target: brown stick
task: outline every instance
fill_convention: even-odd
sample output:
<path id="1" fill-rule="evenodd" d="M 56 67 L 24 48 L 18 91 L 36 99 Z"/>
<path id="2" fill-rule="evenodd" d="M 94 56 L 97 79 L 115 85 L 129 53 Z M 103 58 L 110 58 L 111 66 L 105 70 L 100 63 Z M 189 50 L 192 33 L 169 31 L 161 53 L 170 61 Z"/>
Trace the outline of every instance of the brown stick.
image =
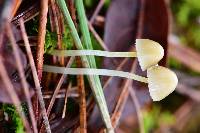
<path id="1" fill-rule="evenodd" d="M 97 7 L 96 8 L 93 14 L 88 23 L 89 28 L 91 32 L 92 32 L 94 36 L 97 40 L 104 50 L 109 51 L 107 47 L 104 43 L 100 36 L 98 34 L 95 30 L 93 26 L 92 25 L 96 17 L 103 6 L 103 5 L 105 1 L 106 0 L 100 0 Z"/>
<path id="2" fill-rule="evenodd" d="M 125 65 L 128 60 L 128 58 L 124 58 L 126 59 L 123 59 L 121 63 L 120 63 L 116 69 L 117 70 L 121 70 L 121 68 Z M 109 77 L 105 83 L 103 87 L 104 90 L 109 84 L 113 77 Z"/>
<path id="3" fill-rule="evenodd" d="M 143 27 L 144 23 L 144 16 L 145 4 L 145 0 L 140 0 L 141 3 L 139 4 L 141 5 L 140 8 L 139 16 L 138 27 L 136 38 L 141 38 L 143 33 L 143 29 L 144 25 Z"/>
<path id="4" fill-rule="evenodd" d="M 36 62 L 37 68 L 37 73 L 39 81 L 40 82 L 42 78 L 43 61 L 44 47 L 45 43 L 46 27 L 47 20 L 48 6 L 48 0 L 41 0 L 41 9 L 39 23 L 38 39 L 37 54 L 37 58 Z M 34 113 L 35 111 L 36 120 L 40 119 L 39 118 L 39 114 L 38 103 L 37 98 L 38 100 L 37 96 L 34 96 L 33 99 Z"/>
<path id="5" fill-rule="evenodd" d="M 107 46 L 105 44 L 101 38 L 95 30 L 93 26 L 91 25 L 93 24 L 88 23 L 89 28 L 92 33 L 93 34 L 95 38 L 104 50 L 109 51 Z"/>
<path id="6" fill-rule="evenodd" d="M 47 115 L 48 117 L 50 113 L 55 101 L 57 95 L 61 87 L 61 86 L 65 79 L 67 75 L 65 75 L 63 74 L 60 79 L 56 87 L 53 95 L 49 104 L 47 111 Z M 72 64 L 74 60 L 74 57 L 71 57 L 67 65 L 66 64 L 66 68 L 70 67 Z"/>
<path id="7" fill-rule="evenodd" d="M 31 50 L 28 39 L 25 29 L 25 27 L 22 19 L 20 19 L 20 27 L 22 32 L 22 36 L 25 44 L 26 50 L 28 57 L 32 72 L 33 76 L 36 89 L 36 91 L 40 105 L 41 111 L 44 121 L 44 122 L 46 129 L 47 133 L 51 133 L 51 131 L 47 115 L 45 105 L 43 98 L 41 89 L 40 84 L 40 82 L 38 78 L 37 72 L 34 61 L 31 51 Z"/>
<path id="8" fill-rule="evenodd" d="M 20 58 L 19 51 L 17 47 L 16 41 L 12 32 L 10 25 L 7 25 L 6 30 L 7 28 L 7 35 L 11 42 L 12 47 L 13 49 L 14 55 L 16 62 L 18 71 L 21 79 L 21 83 L 23 87 L 23 90 L 28 104 L 29 110 L 28 108 L 30 116 L 33 128 L 34 133 L 35 133 L 39 132 L 37 130 L 37 126 L 33 111 L 33 109 L 30 97 L 29 89 L 28 84 L 25 77 L 24 71 L 22 66 L 23 66 Z"/>
<path id="9" fill-rule="evenodd" d="M 76 28 L 78 27 L 76 26 L 78 26 L 76 22 L 77 22 L 76 14 L 76 10 L 74 6 L 74 0 L 68 0 L 67 4 L 69 5 L 69 9 L 71 17 L 74 23 Z"/>
<path id="10" fill-rule="evenodd" d="M 122 89 L 122 92 L 121 92 L 116 106 L 113 113 L 111 118 L 112 120 L 113 127 L 117 127 L 115 126 L 117 125 L 121 115 L 127 99 L 129 94 L 128 88 L 132 85 L 132 80 L 128 79 L 126 79 L 124 85 Z M 136 66 L 135 60 L 132 65 L 131 72 L 133 72 L 135 70 Z"/>
<path id="11" fill-rule="evenodd" d="M 14 7 L 12 11 L 12 17 L 15 15 L 22 1 L 23 0 L 15 0 L 13 6 L 14 4 Z"/>
<path id="12" fill-rule="evenodd" d="M 98 5 L 95 10 L 89 22 L 91 24 L 93 24 L 94 21 L 99 12 L 103 6 L 103 5 L 105 1 L 106 0 L 100 0 L 100 3 L 99 1 Z"/>
<path id="13" fill-rule="evenodd" d="M 67 103 L 67 102 L 69 90 L 70 88 L 71 90 L 72 84 L 70 81 L 69 85 L 66 90 L 65 95 L 64 107 L 63 108 L 62 119 L 65 118 L 66 110 L 67 105 L 66 107 Z"/>
<path id="14" fill-rule="evenodd" d="M 130 87 L 131 82 L 130 80 L 126 80 L 123 87 L 122 92 L 121 92 L 116 106 L 115 107 L 114 111 L 111 118 L 113 127 L 116 128 L 117 125 L 120 118 L 125 105 L 128 98 L 129 93 L 128 90 L 129 85 Z"/>
<path id="15" fill-rule="evenodd" d="M 48 5 L 48 0 L 41 0 L 41 9 L 39 23 L 40 21 L 39 25 L 38 40 L 37 55 L 37 67 L 38 77 L 39 81 L 41 81 L 42 75 L 43 63 L 44 47 L 45 43 L 46 27 L 47 21 Z"/>
<path id="16" fill-rule="evenodd" d="M 83 75 L 78 75 L 77 77 L 78 87 L 78 91 L 80 96 L 79 98 L 80 102 L 79 100 L 80 115 L 80 133 L 85 133 L 87 132 L 86 115 L 86 105 L 85 92 L 84 79 Z M 82 66 L 80 57 L 77 57 L 77 61 L 76 64 L 77 62 L 77 67 L 81 68 L 80 67 Z"/>
<path id="17" fill-rule="evenodd" d="M 138 119 L 139 123 L 140 133 L 145 133 L 144 124 L 142 112 L 140 108 L 140 106 L 137 96 L 136 96 L 134 88 L 130 86 L 129 89 L 129 93 L 131 97 L 133 102 L 135 105 L 136 112 Z"/>
<path id="18" fill-rule="evenodd" d="M 62 23 L 63 25 L 62 20 L 61 13 L 59 12 L 59 8 L 57 6 L 55 2 L 55 0 L 50 0 L 52 12 L 53 13 L 52 17 L 53 16 L 54 26 L 56 27 L 53 27 L 52 31 L 55 31 L 56 28 L 57 38 L 57 45 L 59 50 L 63 49 L 62 48 L 62 40 L 63 28 Z M 59 57 L 60 63 L 63 67 L 64 65 L 64 57 Z"/>
<path id="19" fill-rule="evenodd" d="M 62 84 L 66 78 L 67 75 L 62 74 L 62 75 L 56 87 L 52 97 L 50 101 L 49 105 L 47 109 L 47 117 L 49 117 L 51 110 L 55 102 L 56 98 L 56 96 L 57 96 Z M 74 60 L 74 57 L 71 57 L 67 65 L 66 66 L 66 67 L 70 67 L 72 64 Z M 40 129 L 40 133 L 43 132 L 44 125 L 43 123 Z"/>
<path id="20" fill-rule="evenodd" d="M 123 87 L 121 90 L 122 90 L 119 97 L 116 105 L 112 114 L 111 118 L 113 127 L 116 128 L 117 125 L 121 116 L 123 110 L 125 105 L 128 98 L 129 93 L 128 89 L 132 84 L 132 80 L 128 79 L 127 78 L 124 82 Z M 134 61 L 132 65 L 131 72 L 133 72 L 135 70 L 136 64 Z M 102 129 L 99 131 L 103 133 L 104 131 L 104 129 Z"/>
<path id="21" fill-rule="evenodd" d="M 4 34 L 4 32 L 1 32 L 0 35 L 0 53 L 2 50 L 2 46 Z"/>

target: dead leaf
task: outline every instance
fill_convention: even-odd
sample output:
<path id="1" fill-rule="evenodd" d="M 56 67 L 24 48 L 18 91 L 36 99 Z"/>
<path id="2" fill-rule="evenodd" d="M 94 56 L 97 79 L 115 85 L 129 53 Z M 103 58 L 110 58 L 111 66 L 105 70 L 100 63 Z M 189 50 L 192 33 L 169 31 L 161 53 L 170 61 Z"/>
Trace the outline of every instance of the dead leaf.
<path id="1" fill-rule="evenodd" d="M 144 9 L 143 16 L 139 16 L 141 15 L 140 11 L 141 7 L 141 0 L 113 0 L 111 4 L 107 13 L 105 24 L 105 29 L 104 40 L 106 45 L 110 51 L 128 51 L 133 48 L 135 41 L 137 35 L 139 30 L 142 30 L 140 38 L 146 38 L 151 39 L 160 43 L 164 47 L 165 51 L 165 55 L 164 59 L 163 59 L 160 64 L 165 66 L 166 60 L 167 47 L 168 27 L 169 23 L 168 22 L 168 10 L 164 0 L 144 0 L 144 6 L 143 4 Z M 114 77 L 110 83 L 105 89 L 104 91 L 108 107 L 111 114 L 118 100 L 120 94 L 122 90 L 120 90 L 123 80 L 124 79 L 116 78 Z M 101 119 L 100 114 L 97 107 L 95 107 L 90 119 L 89 123 L 89 127 L 93 131 L 97 131 L 104 125 Z M 103 64 L 103 68 L 110 69 L 116 69 L 118 65 L 122 62 L 122 59 L 110 58 L 104 58 Z M 142 106 L 149 102 L 148 96 L 143 93 L 142 99 L 138 99 Z M 132 62 L 130 59 L 124 66 L 122 70 L 125 71 L 129 71 L 132 64 Z M 130 115 L 134 109 L 134 103 L 125 105 L 130 107 L 122 113 L 126 113 L 130 111 Z M 138 82 L 133 82 L 133 88 L 139 89 L 144 88 L 144 86 Z M 137 66 L 136 73 L 140 75 L 146 75 L 141 70 L 139 66 Z M 143 27 L 138 27 L 139 20 L 143 20 L 141 22 Z M 125 121 L 127 117 L 122 114 L 121 119 Z M 136 116 L 132 115 L 128 117 L 133 120 Z M 146 86 L 144 92 L 148 93 L 148 89 Z M 142 19 L 139 17 L 145 17 Z M 146 102 L 140 102 L 144 100 Z M 131 128 L 129 131 L 132 132 Z M 119 122 L 122 123 L 123 121 Z"/>

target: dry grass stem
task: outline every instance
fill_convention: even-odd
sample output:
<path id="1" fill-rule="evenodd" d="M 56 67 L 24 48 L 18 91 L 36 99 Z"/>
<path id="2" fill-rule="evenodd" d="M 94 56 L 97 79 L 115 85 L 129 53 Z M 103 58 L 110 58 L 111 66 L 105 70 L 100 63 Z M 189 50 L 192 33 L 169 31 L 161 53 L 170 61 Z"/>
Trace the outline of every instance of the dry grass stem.
<path id="1" fill-rule="evenodd" d="M 140 108 L 140 106 L 137 96 L 136 96 L 134 88 L 130 86 L 129 89 L 129 93 L 131 97 L 133 102 L 134 102 L 135 106 L 138 119 L 140 131 L 140 133 L 145 133 L 144 124 L 143 118 L 142 111 Z"/>
<path id="2" fill-rule="evenodd" d="M 17 46 L 16 41 L 12 32 L 10 25 L 7 25 L 7 35 L 11 42 L 11 43 L 13 50 L 14 56 L 16 61 L 17 67 L 21 80 L 21 81 L 23 88 L 24 93 L 28 104 L 29 112 L 31 120 L 34 133 L 35 133 L 39 132 L 37 130 L 37 125 L 33 111 L 32 103 L 31 101 L 31 97 L 29 91 L 29 87 L 27 82 L 26 79 L 24 72 L 22 63 L 21 61 L 19 52 Z"/>
<path id="3" fill-rule="evenodd" d="M 44 121 L 45 126 L 47 133 L 51 133 L 51 131 L 47 115 L 45 105 L 43 98 L 41 89 L 40 84 L 40 82 L 38 78 L 37 71 L 35 65 L 35 64 L 32 53 L 31 54 L 31 49 L 30 47 L 28 38 L 26 33 L 24 24 L 22 19 L 20 19 L 20 27 L 22 32 L 22 36 L 25 44 L 27 54 L 31 68 L 33 76 L 36 89 L 36 91 L 38 98 L 41 110 L 41 111 Z"/>
<path id="4" fill-rule="evenodd" d="M 97 7 L 96 8 L 89 22 L 91 24 L 93 24 L 94 20 L 95 22 L 96 17 L 103 6 L 105 1 L 106 0 L 100 0 Z"/>
<path id="5" fill-rule="evenodd" d="M 48 0 L 41 0 L 41 9 L 39 22 L 38 37 L 37 55 L 37 67 L 38 77 L 39 81 L 41 81 L 42 75 L 43 62 L 44 48 L 45 43 L 46 27 L 47 21 L 48 5 Z"/>
<path id="6" fill-rule="evenodd" d="M 80 133 L 85 133 L 87 132 L 86 127 L 87 129 L 86 118 L 86 106 L 85 91 L 84 79 L 83 75 L 78 75 L 77 77 L 78 91 L 80 96 L 79 98 L 80 102 L 79 100 L 80 115 Z M 81 58 L 79 57 L 77 57 L 76 64 L 77 62 L 77 67 L 81 68 L 82 67 Z"/>
<path id="7" fill-rule="evenodd" d="M 72 83 L 70 82 L 67 89 L 66 90 L 65 95 L 64 99 L 65 98 L 63 110 L 62 117 L 62 119 L 65 118 L 66 110 L 67 105 L 66 107 L 67 104 L 67 101 L 68 97 L 69 89 L 71 89 L 72 85 Z"/>

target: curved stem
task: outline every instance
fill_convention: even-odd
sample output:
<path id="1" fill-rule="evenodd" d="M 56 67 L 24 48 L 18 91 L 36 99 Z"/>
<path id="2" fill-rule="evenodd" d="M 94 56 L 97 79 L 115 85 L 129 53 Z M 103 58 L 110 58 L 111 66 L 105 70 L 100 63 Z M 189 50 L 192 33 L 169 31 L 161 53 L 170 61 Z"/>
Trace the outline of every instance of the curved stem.
<path id="1" fill-rule="evenodd" d="M 50 53 L 51 55 L 58 56 L 76 56 L 91 55 L 99 56 L 110 57 L 137 57 L 137 56 L 136 52 L 111 52 L 107 51 L 95 50 L 55 50 L 51 53 Z"/>
<path id="2" fill-rule="evenodd" d="M 49 72 L 58 73 L 74 75 L 96 75 L 109 76 L 113 76 L 126 78 L 136 80 L 141 82 L 148 83 L 147 78 L 145 77 L 140 76 L 132 73 L 120 71 L 104 69 L 100 69 L 86 68 L 71 68 L 59 67 L 47 65 L 44 65 L 43 68 L 44 71 Z"/>

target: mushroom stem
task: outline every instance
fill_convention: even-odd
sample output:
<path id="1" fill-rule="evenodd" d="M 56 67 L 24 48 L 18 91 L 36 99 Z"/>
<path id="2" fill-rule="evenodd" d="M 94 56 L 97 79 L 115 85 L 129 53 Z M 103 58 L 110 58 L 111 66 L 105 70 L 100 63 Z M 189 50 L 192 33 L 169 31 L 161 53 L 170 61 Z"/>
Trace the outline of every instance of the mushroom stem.
<path id="1" fill-rule="evenodd" d="M 64 74 L 77 75 L 96 75 L 109 76 L 113 76 L 126 78 L 131 79 L 142 82 L 147 83 L 148 83 L 148 79 L 145 77 L 140 76 L 132 73 L 120 71 L 104 69 L 100 69 L 84 68 L 71 68 L 59 67 L 47 65 L 44 65 L 43 68 L 44 71 L 47 72 L 60 73 Z"/>
<path id="2" fill-rule="evenodd" d="M 60 56 L 77 56 L 92 55 L 98 56 L 109 57 L 137 57 L 137 56 L 136 52 L 111 52 L 107 51 L 95 50 L 55 50 L 51 53 L 50 53 L 51 55 Z"/>

